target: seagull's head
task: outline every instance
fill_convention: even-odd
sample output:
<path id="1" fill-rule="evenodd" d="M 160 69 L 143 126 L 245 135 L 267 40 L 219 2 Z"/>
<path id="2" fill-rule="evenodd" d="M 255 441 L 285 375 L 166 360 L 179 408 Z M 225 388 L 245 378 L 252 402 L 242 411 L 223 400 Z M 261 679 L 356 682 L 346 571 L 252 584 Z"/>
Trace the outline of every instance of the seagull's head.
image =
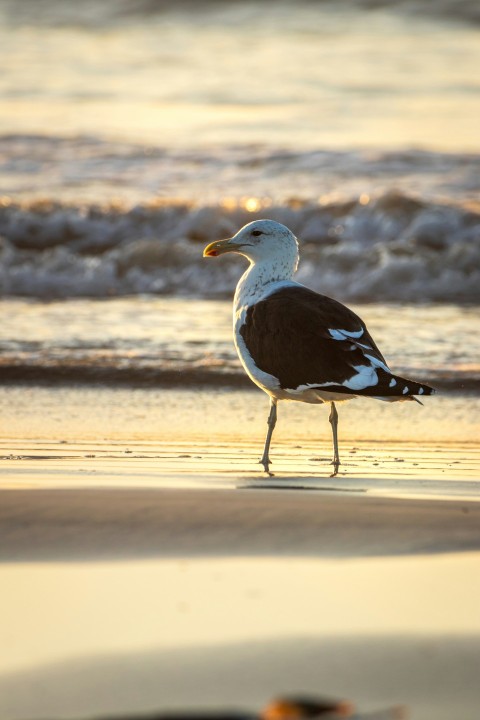
<path id="1" fill-rule="evenodd" d="M 244 226 L 231 238 L 210 243 L 204 250 L 203 257 L 212 257 L 231 252 L 235 252 L 243 255 L 249 259 L 251 263 L 282 258 L 295 269 L 298 262 L 298 242 L 293 233 L 285 226 L 273 220 L 265 219 L 254 221 Z"/>

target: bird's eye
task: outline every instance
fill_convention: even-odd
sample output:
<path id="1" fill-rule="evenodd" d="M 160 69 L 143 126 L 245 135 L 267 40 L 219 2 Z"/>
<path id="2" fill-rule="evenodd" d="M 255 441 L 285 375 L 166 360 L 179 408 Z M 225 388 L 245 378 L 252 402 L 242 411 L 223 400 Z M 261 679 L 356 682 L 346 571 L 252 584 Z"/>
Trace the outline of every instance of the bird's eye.
<path id="1" fill-rule="evenodd" d="M 262 232 L 264 231 L 258 230 L 253 230 L 251 233 L 251 235 L 257 237 L 265 233 Z"/>

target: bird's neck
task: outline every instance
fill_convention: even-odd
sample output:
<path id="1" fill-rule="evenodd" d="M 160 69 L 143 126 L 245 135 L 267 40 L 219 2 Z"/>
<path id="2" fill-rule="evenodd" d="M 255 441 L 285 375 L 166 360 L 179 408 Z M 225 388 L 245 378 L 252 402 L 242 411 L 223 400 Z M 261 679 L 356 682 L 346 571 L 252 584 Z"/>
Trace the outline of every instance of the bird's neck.
<path id="1" fill-rule="evenodd" d="M 275 263 L 265 260 L 251 264 L 238 283 L 235 294 L 234 305 L 236 309 L 247 306 L 259 301 L 263 297 L 269 294 L 278 283 L 291 282 L 296 269 L 296 263 L 277 262 Z"/>

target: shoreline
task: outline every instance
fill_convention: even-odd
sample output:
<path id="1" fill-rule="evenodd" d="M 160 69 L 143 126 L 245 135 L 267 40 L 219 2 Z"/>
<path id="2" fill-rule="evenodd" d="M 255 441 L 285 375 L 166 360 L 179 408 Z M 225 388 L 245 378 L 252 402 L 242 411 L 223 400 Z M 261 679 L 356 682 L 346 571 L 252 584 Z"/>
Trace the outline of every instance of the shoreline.
<path id="1" fill-rule="evenodd" d="M 168 390 L 197 389 L 206 391 L 216 389 L 230 392 L 243 391 L 259 392 L 241 368 L 236 370 L 212 368 L 184 367 L 179 369 L 143 367 L 122 367 L 120 361 L 118 366 L 67 363 L 63 365 L 8 362 L 1 360 L 0 365 L 0 388 L 13 388 L 70 388 L 103 389 L 110 390 L 121 389 L 140 390 L 144 389 L 159 390 Z M 437 377 L 415 373 L 415 381 L 432 386 L 436 392 L 449 396 L 467 396 L 478 398 L 480 394 L 480 377 Z"/>

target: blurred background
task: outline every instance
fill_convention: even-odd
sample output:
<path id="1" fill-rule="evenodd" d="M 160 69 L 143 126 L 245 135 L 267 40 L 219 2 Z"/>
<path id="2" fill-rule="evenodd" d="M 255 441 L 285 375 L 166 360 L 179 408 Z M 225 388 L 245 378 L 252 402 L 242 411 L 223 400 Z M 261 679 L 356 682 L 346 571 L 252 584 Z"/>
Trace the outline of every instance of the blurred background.
<path id="1" fill-rule="evenodd" d="M 459 0 L 439 0 L 435 3 L 409 0 L 341 0 L 337 2 L 217 1 L 106 0 L 100 4 L 86 0 L 3 0 L 0 4 L 3 54 L 1 125 L 2 133 L 43 134 L 52 138 L 90 135 L 90 140 L 129 141 L 143 146 L 145 154 L 156 149 L 225 147 L 224 160 L 236 161 L 225 149 L 253 144 L 272 149 L 294 150 L 371 148 L 478 151 L 479 77 L 478 25 L 480 21 L 479 3 Z M 169 177 L 156 176 L 148 190 L 165 192 Z"/>
<path id="2" fill-rule="evenodd" d="M 237 257 L 211 262 L 201 259 L 203 244 L 230 234 L 255 217 L 272 217 L 290 226 L 303 243 L 299 281 L 347 302 L 375 304 L 371 319 L 387 317 L 402 328 L 402 335 L 388 347 L 398 368 L 462 387 L 477 382 L 479 349 L 473 336 L 459 354 L 460 339 L 471 326 L 480 296 L 479 146 L 480 80 L 479 5 L 466 0 L 404 1 L 345 0 L 334 2 L 162 2 L 158 0 L 0 0 L 0 291 L 7 320 L 0 331 L 0 359 L 6 380 L 57 371 L 80 381 L 90 372 L 144 372 L 146 365 L 161 372 L 176 364 L 189 374 L 194 367 L 216 377 L 238 367 L 231 344 L 227 304 L 242 268 Z M 410 346 L 404 362 L 405 336 L 414 335 L 419 303 L 425 310 L 420 355 Z M 207 322 L 215 300 L 216 328 Z M 448 339 L 438 340 L 443 333 L 448 303 Z"/>

